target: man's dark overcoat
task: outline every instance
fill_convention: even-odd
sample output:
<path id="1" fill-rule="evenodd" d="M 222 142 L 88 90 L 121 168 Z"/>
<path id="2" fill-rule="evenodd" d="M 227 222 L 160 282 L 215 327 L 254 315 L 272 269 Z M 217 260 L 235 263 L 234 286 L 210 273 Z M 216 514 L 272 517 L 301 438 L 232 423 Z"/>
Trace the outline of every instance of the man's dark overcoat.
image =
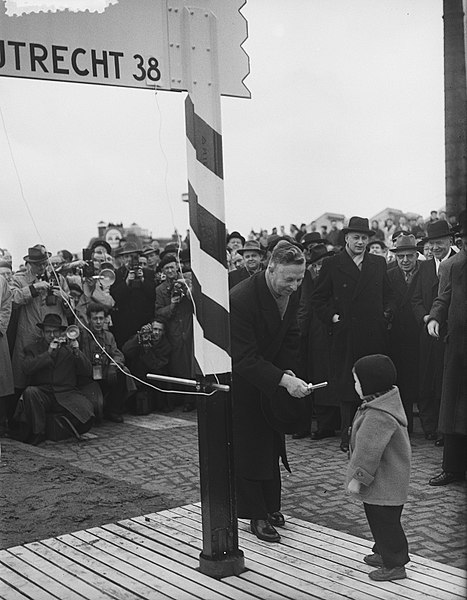
<path id="1" fill-rule="evenodd" d="M 155 290 L 155 275 L 153 270 L 145 268 L 143 270 L 144 278 L 142 282 L 138 282 L 128 286 L 126 280 L 128 274 L 128 270 L 126 266 L 122 266 L 116 272 L 116 279 L 109 292 L 115 301 L 115 305 L 112 315 L 113 326 L 112 331 L 119 347 L 128 339 L 133 335 L 144 325 L 151 321 L 154 316 Z"/>
<path id="2" fill-rule="evenodd" d="M 423 318 L 429 314 L 434 300 L 437 296 L 439 280 L 434 258 L 420 263 L 418 272 L 415 277 L 415 287 L 412 299 L 412 306 L 415 317 L 419 325 L 419 342 L 420 348 L 419 355 L 420 373 L 419 377 L 420 383 L 420 398 L 440 398 L 443 372 L 444 356 L 444 344 L 442 340 L 445 334 L 444 328 L 439 339 L 433 337 L 428 334 Z"/>
<path id="3" fill-rule="evenodd" d="M 330 381 L 331 363 L 330 345 L 331 339 L 328 325 L 324 325 L 312 308 L 310 300 L 317 283 L 317 279 L 313 279 L 309 270 L 307 270 L 301 287 L 300 302 L 297 317 L 301 335 L 301 350 L 302 372 L 306 381 L 316 383 L 328 381 L 329 385 L 324 388 L 314 391 L 313 396 L 314 403 L 321 406 L 338 406 L 339 404 L 334 384 Z"/>
<path id="4" fill-rule="evenodd" d="M 87 422 L 95 415 L 91 401 L 80 391 L 79 386 L 90 379 L 92 371 L 91 363 L 80 350 L 76 356 L 67 348 L 63 347 L 59 348 L 55 356 L 51 356 L 48 351 L 49 344 L 42 338 L 38 342 L 28 345 L 23 352 L 23 360 L 24 372 L 27 378 L 27 385 L 35 386 L 48 395 L 53 394 L 58 404 L 68 411 L 82 423 Z"/>
<path id="5" fill-rule="evenodd" d="M 264 480 L 273 478 L 274 452 L 274 440 L 279 441 L 281 448 L 281 455 L 283 462 L 287 466 L 284 435 L 273 430 L 266 420 L 261 408 L 261 394 L 271 398 L 279 391 L 279 383 L 285 370 L 289 369 L 296 372 L 299 356 L 299 332 L 296 316 L 298 301 L 296 292 L 290 297 L 287 309 L 282 320 L 276 302 L 268 288 L 263 270 L 237 285 L 230 291 L 232 356 L 233 362 L 233 404 L 234 444 L 237 476 L 249 479 Z"/>
<path id="6" fill-rule="evenodd" d="M 398 267 L 388 271 L 388 277 L 394 294 L 393 317 L 389 334 L 389 354 L 395 365 L 398 374 L 397 381 L 404 407 L 406 411 L 409 423 L 409 433 L 412 428 L 412 404 L 418 400 L 419 350 L 419 326 L 413 312 L 411 301 L 415 289 L 416 275 L 407 285 L 403 271 Z"/>
<path id="7" fill-rule="evenodd" d="M 447 321 L 447 334 L 445 338 L 445 356 L 439 424 L 439 431 L 445 434 L 454 434 L 467 435 L 467 253 L 463 249 L 455 256 L 440 264 L 439 277 L 440 275 L 439 294 L 433 303 L 429 316 L 435 319 L 442 325 Z"/>
<path id="8" fill-rule="evenodd" d="M 335 256 L 324 259 L 315 290 L 311 297 L 311 306 L 325 325 L 331 328 L 332 335 L 331 348 L 331 376 L 336 385 L 341 402 L 359 402 L 355 392 L 352 368 L 357 359 L 366 355 L 379 353 L 387 354 L 387 323 L 384 312 L 392 307 L 393 293 L 388 279 L 386 263 L 383 257 L 366 253 L 363 260 L 361 272 L 345 249 Z M 332 319 L 334 314 L 340 314 L 340 320 L 333 324 Z"/>

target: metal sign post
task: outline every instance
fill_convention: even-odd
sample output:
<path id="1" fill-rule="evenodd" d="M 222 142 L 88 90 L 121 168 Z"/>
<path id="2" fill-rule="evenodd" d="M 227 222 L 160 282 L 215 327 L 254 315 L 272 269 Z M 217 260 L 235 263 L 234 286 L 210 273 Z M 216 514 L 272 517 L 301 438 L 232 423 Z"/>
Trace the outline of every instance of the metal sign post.
<path id="1" fill-rule="evenodd" d="M 183 73 L 188 92 L 185 107 L 188 165 L 188 179 L 190 218 L 190 234 L 195 312 L 194 317 L 194 355 L 202 375 L 223 374 L 222 381 L 231 385 L 231 371 L 228 286 L 225 242 L 226 238 L 224 199 L 220 95 L 219 90 L 217 28 L 216 17 L 208 10 L 185 7 L 182 17 L 183 36 L 185 43 L 182 59 Z M 235 495 L 232 438 L 232 416 L 231 393 L 217 393 L 213 397 L 200 396 L 198 400 L 198 421 L 203 534 L 203 550 L 200 556 L 200 569 L 203 573 L 219 578 L 241 573 L 244 569 L 243 553 L 239 550 Z"/>
<path id="2" fill-rule="evenodd" d="M 7 13 L 5 0 L 0 0 L 0 76 L 84 83 L 169 91 L 188 91 L 185 107 L 187 141 L 191 255 L 193 272 L 194 326 L 194 357 L 202 380 L 212 375 L 222 385 L 213 396 L 199 396 L 198 409 L 201 497 L 202 502 L 203 548 L 200 558 L 200 571 L 213 577 L 220 578 L 240 573 L 245 569 L 243 554 L 238 548 L 238 540 L 233 469 L 231 393 L 222 384 L 230 388 L 231 379 L 228 282 L 227 278 L 220 95 L 250 98 L 250 93 L 243 82 L 249 72 L 249 59 L 241 47 L 247 36 L 247 24 L 240 11 L 247 0 L 124 0 L 107 7 L 103 13 L 77 12 L 54 10 L 15 16 Z"/>

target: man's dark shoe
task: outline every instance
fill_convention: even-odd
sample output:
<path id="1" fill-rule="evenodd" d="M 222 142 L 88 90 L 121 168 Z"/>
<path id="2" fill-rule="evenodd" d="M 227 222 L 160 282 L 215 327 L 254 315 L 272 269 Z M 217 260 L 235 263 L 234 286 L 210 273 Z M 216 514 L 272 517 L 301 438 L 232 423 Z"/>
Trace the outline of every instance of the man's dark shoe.
<path id="1" fill-rule="evenodd" d="M 383 566 L 383 567 L 369 573 L 370 580 L 379 581 L 391 581 L 399 579 L 402 579 L 407 577 L 406 571 L 404 566 L 402 566 L 391 568 L 387 568 Z"/>
<path id="2" fill-rule="evenodd" d="M 367 564 L 374 567 L 382 567 L 383 565 L 383 561 L 381 555 L 374 553 L 366 556 L 364 556 L 363 561 Z"/>
<path id="3" fill-rule="evenodd" d="M 461 473 L 457 473 L 449 472 L 442 471 L 441 473 L 434 477 L 429 480 L 429 485 L 434 486 L 442 486 L 447 485 L 453 482 L 461 481 L 465 480 L 465 475 Z"/>
<path id="4" fill-rule="evenodd" d="M 310 431 L 308 430 L 304 430 L 306 431 L 297 432 L 293 434 L 292 435 L 292 439 L 302 439 L 307 437 L 310 435 Z"/>
<path id="5" fill-rule="evenodd" d="M 119 423 L 123 423 L 124 421 L 123 416 L 119 414 L 115 413 L 109 413 L 106 418 L 110 421 L 112 422 Z"/>
<path id="6" fill-rule="evenodd" d="M 272 542 L 280 542 L 280 535 L 276 530 L 267 520 L 259 519 L 254 519 L 250 521 L 250 526 L 251 532 L 255 534 L 257 538 L 263 541 Z"/>
<path id="7" fill-rule="evenodd" d="M 274 527 L 284 527 L 285 525 L 285 519 L 283 515 L 279 511 L 268 514 L 268 515 L 267 521 Z"/>
<path id="8" fill-rule="evenodd" d="M 443 447 L 444 445 L 444 438 L 437 438 L 434 444 L 437 447 Z"/>
<path id="9" fill-rule="evenodd" d="M 311 439 L 315 440 L 319 440 L 327 438 L 334 437 L 335 436 L 335 432 L 331 430 L 321 429 L 323 430 L 318 430 L 312 433 L 311 434 Z"/>
<path id="10" fill-rule="evenodd" d="M 340 444 L 340 450 L 343 452 L 348 452 L 349 450 L 349 443 L 345 441 L 342 441 Z"/>

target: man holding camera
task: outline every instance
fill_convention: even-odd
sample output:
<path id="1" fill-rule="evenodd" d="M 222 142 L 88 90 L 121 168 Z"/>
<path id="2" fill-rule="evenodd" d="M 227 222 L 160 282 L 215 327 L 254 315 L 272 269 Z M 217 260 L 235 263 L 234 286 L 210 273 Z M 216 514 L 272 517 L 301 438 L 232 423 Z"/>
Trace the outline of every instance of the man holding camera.
<path id="1" fill-rule="evenodd" d="M 92 379 L 100 386 L 104 400 L 104 417 L 112 422 L 122 423 L 126 399 L 137 390 L 133 380 L 125 376 L 125 361 L 123 353 L 118 348 L 113 334 L 104 329 L 107 313 L 106 308 L 96 303 L 90 303 L 87 308 L 87 313 L 90 331 L 83 330 L 81 335 L 83 352 L 92 364 Z"/>
<path id="2" fill-rule="evenodd" d="M 131 373 L 141 380 L 136 382 L 137 392 L 135 400 L 145 397 L 153 400 L 153 404 L 164 412 L 168 412 L 169 408 L 164 394 L 154 389 L 144 385 L 148 373 L 167 375 L 170 355 L 171 351 L 171 347 L 165 336 L 165 327 L 163 321 L 154 319 L 152 322 L 145 325 L 133 336 L 124 344 L 123 349 L 127 365 Z"/>
<path id="3" fill-rule="evenodd" d="M 172 348 L 170 357 L 169 372 L 172 377 L 191 378 L 193 374 L 193 305 L 190 297 L 191 281 L 191 273 L 184 273 L 182 277 L 177 264 L 177 260 L 175 254 L 168 254 L 161 260 L 160 268 L 167 279 L 156 288 L 155 317 L 165 321 L 167 338 Z M 192 396 L 187 394 L 184 399 L 183 411 L 188 412 L 195 408 Z"/>
<path id="4" fill-rule="evenodd" d="M 145 324 L 149 322 L 154 315 L 155 289 L 155 278 L 153 269 L 142 268 L 139 264 L 139 258 L 140 252 L 134 242 L 127 242 L 122 248 L 118 255 L 123 263 L 116 271 L 116 279 L 109 292 L 115 301 L 115 310 L 112 315 L 114 336 L 120 347 Z"/>
<path id="5" fill-rule="evenodd" d="M 49 258 L 52 254 L 46 251 L 43 245 L 38 244 L 28 249 L 28 254 L 23 258 L 26 264 L 26 270 L 15 274 L 12 280 L 13 305 L 18 311 L 18 320 L 16 338 L 13 354 L 12 362 L 15 388 L 19 397 L 20 391 L 26 387 L 26 377 L 22 367 L 22 356 L 24 348 L 38 339 L 36 323 L 41 322 L 46 314 L 57 314 L 63 326 L 67 324 L 65 299 L 68 298 L 69 289 L 65 278 L 58 273 L 53 282 L 48 281 L 46 273 Z"/>
<path id="6" fill-rule="evenodd" d="M 14 419 L 22 425 L 21 440 L 36 445 L 46 440 L 46 413 L 54 411 L 64 412 L 80 434 L 90 429 L 94 415 L 92 404 L 77 388 L 82 379 L 90 376 L 91 364 L 79 348 L 78 339 L 69 339 L 64 333 L 66 328 L 58 314 L 47 313 L 42 321 L 36 324 L 42 334 L 40 340 L 26 346 L 21 357 L 28 384 L 18 403 Z"/>

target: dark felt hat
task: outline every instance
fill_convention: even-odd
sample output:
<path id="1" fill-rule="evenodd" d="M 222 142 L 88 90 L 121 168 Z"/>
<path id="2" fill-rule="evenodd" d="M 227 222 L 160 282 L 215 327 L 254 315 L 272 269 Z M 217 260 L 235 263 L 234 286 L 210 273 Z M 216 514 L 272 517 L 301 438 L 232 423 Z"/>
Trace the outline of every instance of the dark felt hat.
<path id="1" fill-rule="evenodd" d="M 28 254 L 23 257 L 23 260 L 30 263 L 40 263 L 46 261 L 51 255 L 51 253 L 46 251 L 45 246 L 39 244 L 35 245 L 35 246 L 28 248 Z"/>
<path id="2" fill-rule="evenodd" d="M 110 244 L 104 240 L 96 240 L 91 244 L 90 249 L 91 253 L 92 252 L 98 247 L 104 247 L 106 251 L 106 253 L 110 255 L 112 250 Z"/>
<path id="3" fill-rule="evenodd" d="M 427 234 L 425 239 L 428 240 L 436 239 L 446 237 L 451 237 L 452 233 L 446 220 L 439 220 L 437 221 L 431 222 L 427 224 Z"/>
<path id="4" fill-rule="evenodd" d="M 254 240 L 248 240 L 250 241 L 246 241 L 242 249 L 237 250 L 237 253 L 243 256 L 244 253 L 248 251 L 252 252 L 256 252 L 262 255 L 266 253 L 265 252 L 258 241 Z"/>
<path id="5" fill-rule="evenodd" d="M 244 237 L 238 231 L 234 231 L 227 235 L 226 241 L 227 245 L 228 243 L 231 239 L 239 239 L 242 241 L 242 245 L 244 245 L 246 241 Z"/>
<path id="6" fill-rule="evenodd" d="M 137 247 L 136 243 L 132 242 L 126 242 L 122 247 L 117 250 L 117 255 L 120 256 L 131 254 L 140 254 L 141 250 Z"/>
<path id="7" fill-rule="evenodd" d="M 147 245 L 143 247 L 141 254 L 144 256 L 150 255 L 150 254 L 154 253 L 158 255 L 160 255 L 160 251 L 159 249 L 149 245 Z"/>
<path id="8" fill-rule="evenodd" d="M 367 218 L 363 218 L 358 216 L 354 216 L 350 218 L 348 226 L 343 229 L 342 231 L 344 235 L 348 233 L 354 232 L 367 234 L 367 235 L 371 236 L 375 235 L 375 231 L 369 228 L 369 221 Z"/>
<path id="9" fill-rule="evenodd" d="M 397 378 L 397 371 L 391 359 L 387 355 L 377 354 L 362 357 L 355 363 L 353 369 L 359 380 L 361 385 L 363 394 L 366 396 L 387 390 L 396 384 Z"/>
<path id="10" fill-rule="evenodd" d="M 401 234 L 397 239 L 394 247 L 390 249 L 390 251 L 397 254 L 398 252 L 407 251 L 413 250 L 418 252 L 419 248 L 417 245 L 415 236 L 411 234 Z"/>
<path id="11" fill-rule="evenodd" d="M 48 326 L 58 328 L 63 331 L 68 327 L 62 324 L 62 321 L 59 315 L 54 313 L 49 313 L 45 315 L 42 323 L 36 323 L 37 327 L 43 330 L 45 326 Z"/>
<path id="12" fill-rule="evenodd" d="M 368 244 L 368 248 L 373 245 L 379 245 L 384 251 L 387 247 L 383 240 L 377 239 L 372 239 Z"/>
<path id="13" fill-rule="evenodd" d="M 310 257 L 309 262 L 311 264 L 325 258 L 329 256 L 332 256 L 336 253 L 333 251 L 327 251 L 325 244 L 319 244 L 315 246 L 310 250 Z"/>
<path id="14" fill-rule="evenodd" d="M 315 231 L 316 232 L 312 232 L 305 234 L 305 235 L 301 240 L 301 244 L 305 247 L 311 244 L 330 244 L 329 240 L 326 239 L 321 237 L 320 233 Z"/>
<path id="15" fill-rule="evenodd" d="M 307 396 L 303 398 L 297 398 L 290 396 L 284 388 L 279 387 L 276 393 L 271 397 L 261 394 L 261 408 L 266 421 L 275 431 L 285 434 L 290 434 L 302 430 L 306 421 L 309 401 L 311 403 L 311 396 Z"/>
<path id="16" fill-rule="evenodd" d="M 169 253 L 162 258 L 158 266 L 159 270 L 163 269 L 166 265 L 174 262 L 177 263 L 177 258 L 175 254 Z"/>

